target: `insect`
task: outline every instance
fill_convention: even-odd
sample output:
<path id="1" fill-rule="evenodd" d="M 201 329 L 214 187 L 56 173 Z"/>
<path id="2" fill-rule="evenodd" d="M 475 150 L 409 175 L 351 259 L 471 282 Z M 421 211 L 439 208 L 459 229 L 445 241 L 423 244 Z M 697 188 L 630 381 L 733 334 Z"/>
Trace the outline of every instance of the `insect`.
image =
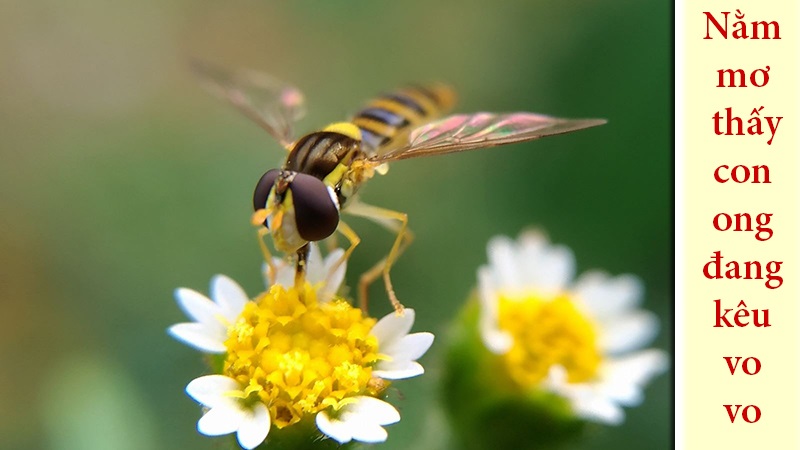
<path id="1" fill-rule="evenodd" d="M 304 115 L 303 95 L 298 89 L 260 73 L 249 71 L 229 72 L 207 63 L 194 62 L 193 67 L 209 91 L 226 100 L 275 138 L 289 152 L 282 167 L 269 170 L 258 181 L 254 193 L 252 223 L 259 228 L 258 239 L 268 265 L 272 259 L 264 238 L 270 234 L 277 250 L 288 255 L 295 255 L 295 284 L 303 283 L 309 243 L 326 239 L 338 231 L 350 242 L 339 263 L 348 259 L 361 239 L 341 218 L 341 213 L 368 218 L 395 232 L 396 236 L 389 254 L 360 277 L 359 294 L 362 309 L 366 309 L 368 286 L 382 276 L 391 303 L 399 313 L 403 308 L 394 291 L 390 275 L 392 265 L 412 240 L 407 214 L 362 203 L 356 195 L 362 185 L 377 174 L 385 174 L 390 162 L 426 156 L 440 155 L 521 142 L 575 131 L 604 124 L 604 119 L 564 119 L 524 112 L 498 114 L 484 112 L 443 116 L 455 103 L 455 92 L 444 84 L 413 85 L 376 97 L 348 121 L 335 123 L 296 139 L 293 132 L 294 123 Z"/>

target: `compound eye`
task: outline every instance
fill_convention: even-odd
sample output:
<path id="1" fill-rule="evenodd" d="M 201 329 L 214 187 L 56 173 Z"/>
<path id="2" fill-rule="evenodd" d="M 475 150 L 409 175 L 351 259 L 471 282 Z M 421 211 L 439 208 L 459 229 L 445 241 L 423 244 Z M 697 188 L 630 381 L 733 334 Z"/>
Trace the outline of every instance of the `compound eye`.
<path id="1" fill-rule="evenodd" d="M 305 241 L 317 241 L 327 238 L 336 230 L 339 220 L 339 214 L 338 203 L 330 189 L 318 178 L 302 173 L 297 173 L 290 185 L 295 213 L 295 220 L 298 232 Z"/>
<path id="2" fill-rule="evenodd" d="M 271 191 L 275 181 L 279 176 L 281 171 L 278 169 L 272 169 L 268 171 L 261 177 L 256 186 L 253 197 L 253 205 L 254 211 L 266 208 L 266 204 L 270 191 Z"/>

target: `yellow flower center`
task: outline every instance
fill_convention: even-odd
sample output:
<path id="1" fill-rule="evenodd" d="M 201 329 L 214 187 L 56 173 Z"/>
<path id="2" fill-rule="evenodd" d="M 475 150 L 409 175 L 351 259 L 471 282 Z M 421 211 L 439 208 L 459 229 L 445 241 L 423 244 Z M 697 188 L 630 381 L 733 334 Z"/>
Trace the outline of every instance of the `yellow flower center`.
<path id="1" fill-rule="evenodd" d="M 574 383 L 586 381 L 594 377 L 601 361 L 601 354 L 598 348 L 596 334 L 593 324 L 579 311 L 567 296 L 560 296 L 553 299 L 545 299 L 537 296 L 511 297 L 501 295 L 499 302 L 499 327 L 513 337 L 513 345 L 503 358 L 511 378 L 522 387 L 534 387 L 546 378 L 551 366 L 556 365 L 563 366 L 567 372 L 568 381 Z"/>
<path id="2" fill-rule="evenodd" d="M 296 423 L 306 414 L 314 413 L 329 407 L 340 408 L 351 396 L 371 393 L 372 366 L 378 361 L 378 341 L 369 333 L 376 320 L 362 315 L 361 311 L 338 297 L 327 303 L 318 303 L 315 290 L 308 283 L 300 290 L 275 285 L 252 302 L 248 302 L 235 324 L 230 327 L 226 342 L 227 354 L 222 373 L 239 381 L 243 387 L 241 392 L 234 393 L 247 401 L 261 401 L 268 406 L 273 424 L 280 428 Z"/>

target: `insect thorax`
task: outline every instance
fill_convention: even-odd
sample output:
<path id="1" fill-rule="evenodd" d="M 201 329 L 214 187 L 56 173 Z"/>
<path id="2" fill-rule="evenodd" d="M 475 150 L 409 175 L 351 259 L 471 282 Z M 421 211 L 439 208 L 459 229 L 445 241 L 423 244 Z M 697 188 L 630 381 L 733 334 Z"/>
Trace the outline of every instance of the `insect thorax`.
<path id="1" fill-rule="evenodd" d="M 342 206 L 355 193 L 360 183 L 356 183 L 351 179 L 354 174 L 350 169 L 353 162 L 366 159 L 366 155 L 362 150 L 359 136 L 353 136 L 335 131 L 324 130 L 305 135 L 297 141 L 289 155 L 283 169 L 311 175 L 325 182 L 325 184 L 334 188 Z"/>
<path id="2" fill-rule="evenodd" d="M 287 158 L 284 169 L 308 174 L 323 180 L 335 170 L 340 163 L 347 166 L 361 154 L 361 145 L 360 141 L 340 133 L 328 131 L 320 131 L 306 135 L 298 140 Z"/>

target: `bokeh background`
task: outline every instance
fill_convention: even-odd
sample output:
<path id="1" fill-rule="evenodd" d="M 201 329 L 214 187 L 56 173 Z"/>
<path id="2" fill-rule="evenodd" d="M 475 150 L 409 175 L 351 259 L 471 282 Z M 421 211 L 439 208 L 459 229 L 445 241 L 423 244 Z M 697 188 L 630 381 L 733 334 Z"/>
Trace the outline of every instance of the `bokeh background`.
<path id="1" fill-rule="evenodd" d="M 408 212 L 418 239 L 392 271 L 399 298 L 419 311 L 417 328 L 443 334 L 475 283 L 475 269 L 485 261 L 485 242 L 495 234 L 515 235 L 526 226 L 538 226 L 575 251 L 580 269 L 597 268 L 640 275 L 648 286 L 645 306 L 660 315 L 663 329 L 655 346 L 672 350 L 671 119 L 671 5 L 665 1 L 607 0 L 485 2 L 479 0 L 378 2 L 139 0 L 135 2 L 15 0 L 0 2 L 0 296 L 0 449 L 214 449 L 222 444 L 193 430 L 200 410 L 182 391 L 186 383 L 206 370 L 199 354 L 168 338 L 165 329 L 184 318 L 171 296 L 175 286 L 189 286 L 205 292 L 212 274 L 225 273 L 240 281 L 252 295 L 261 290 L 260 257 L 249 221 L 252 187 L 263 171 L 279 164 L 283 152 L 267 135 L 198 87 L 187 70 L 187 59 L 193 55 L 233 67 L 244 66 L 270 72 L 305 89 L 310 113 L 299 127 L 304 131 L 347 117 L 370 96 L 408 81 L 446 80 L 461 92 L 460 110 L 528 110 L 568 117 L 606 117 L 608 126 L 501 149 L 396 163 L 387 176 L 370 182 L 362 194 L 367 202 Z M 626 424 L 594 433 L 583 448 L 670 448 L 672 432 L 672 376 L 661 376 L 648 389 L 645 405 L 628 411 Z M 403 421 L 392 428 L 386 448 L 448 448 L 439 413 L 429 406 L 439 371 L 437 345 L 423 360 L 430 375 L 401 383 Z M 352 221 L 365 240 L 350 262 L 349 282 L 388 250 L 392 237 L 369 222 Z M 390 309 L 380 285 L 373 287 L 372 314 L 380 316 Z"/>

